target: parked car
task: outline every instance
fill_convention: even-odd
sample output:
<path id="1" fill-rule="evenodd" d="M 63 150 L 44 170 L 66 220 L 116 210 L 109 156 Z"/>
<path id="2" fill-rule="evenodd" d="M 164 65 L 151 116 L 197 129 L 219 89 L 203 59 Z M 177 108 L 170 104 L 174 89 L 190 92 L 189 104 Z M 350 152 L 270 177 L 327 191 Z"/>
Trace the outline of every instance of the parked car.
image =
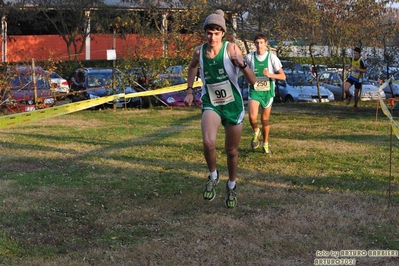
<path id="1" fill-rule="evenodd" d="M 161 74 L 153 83 L 155 89 L 187 83 L 186 79 L 179 75 L 171 74 Z M 186 91 L 182 90 L 184 91 L 179 91 L 161 94 L 157 96 L 164 102 L 170 106 L 185 106 L 184 100 L 186 95 Z M 192 105 L 201 105 L 201 87 L 196 87 L 198 88 L 194 88 L 194 100 Z"/>
<path id="2" fill-rule="evenodd" d="M 362 88 L 361 93 L 360 100 L 363 101 L 380 100 L 379 99 L 381 96 L 381 98 L 385 100 L 386 99 L 386 95 L 383 89 L 381 92 L 377 91 L 379 90 L 379 87 L 374 85 L 369 81 L 368 80 L 364 80 L 362 83 Z M 353 97 L 354 93 L 354 89 L 355 91 L 354 85 L 352 85 L 349 90 L 350 93 Z M 380 95 L 380 97 L 379 97 L 379 93 Z"/>
<path id="3" fill-rule="evenodd" d="M 148 89 L 146 88 L 151 88 L 152 86 L 152 82 L 154 74 L 152 68 L 148 68 L 148 69 L 140 67 L 133 67 L 127 71 L 127 75 L 128 75 L 130 79 L 130 83 L 134 86 L 137 91 L 143 91 Z"/>
<path id="4" fill-rule="evenodd" d="M 62 96 L 64 94 L 68 94 L 69 92 L 69 85 L 67 80 L 57 73 L 52 71 L 48 71 L 50 72 L 47 72 L 51 80 L 51 87 L 53 92 Z"/>
<path id="5" fill-rule="evenodd" d="M 50 89 L 51 86 L 48 77 L 43 69 L 39 67 L 35 67 L 33 72 L 32 66 L 22 65 L 8 68 L 6 72 L 6 80 L 5 84 L 9 84 L 2 87 L 0 94 L 0 104 L 6 112 L 24 112 L 47 108 L 54 106 L 56 104 L 56 100 Z"/>
<path id="6" fill-rule="evenodd" d="M 380 84 L 385 82 L 387 78 L 388 76 L 388 78 L 392 76 L 397 76 L 399 71 L 398 67 L 394 67 L 392 66 L 387 68 L 385 67 L 379 66 L 377 67 L 372 67 L 368 68 L 367 77 L 369 80 L 378 82 Z"/>
<path id="7" fill-rule="evenodd" d="M 112 68 L 77 68 L 67 79 L 70 86 L 70 96 L 73 101 L 78 101 L 97 98 L 121 93 L 129 94 L 137 92 L 134 89 L 127 85 L 121 73 L 118 69 L 115 69 L 115 92 L 113 89 L 113 72 Z M 124 97 L 116 99 L 116 107 L 141 107 L 141 97 L 124 98 Z M 113 101 L 105 103 L 105 107 L 113 105 Z"/>
<path id="8" fill-rule="evenodd" d="M 393 72 L 389 74 L 392 78 L 391 82 L 386 86 L 385 86 L 383 90 L 385 94 L 386 98 L 394 98 L 399 96 L 399 72 Z M 385 79 L 378 76 L 372 75 L 368 75 L 372 84 L 378 87 L 380 87 L 385 81 Z"/>
<path id="9" fill-rule="evenodd" d="M 302 64 L 302 71 L 310 73 L 312 73 L 313 76 L 316 76 L 316 70 L 319 76 L 320 74 L 321 73 L 327 70 L 327 66 L 325 65 L 316 65 L 314 68 L 312 64 Z"/>
<path id="10" fill-rule="evenodd" d="M 365 79 L 362 83 L 362 90 L 361 101 L 376 100 L 380 99 L 379 98 L 378 96 L 378 92 L 380 85 L 381 84 L 376 83 L 376 82 Z M 355 89 L 353 85 L 352 84 L 349 91 L 352 96 L 354 95 L 354 91 Z M 381 94 L 382 99 L 386 99 L 386 95 L 384 91 L 382 91 Z"/>
<path id="11" fill-rule="evenodd" d="M 342 72 L 338 71 L 328 71 L 321 73 L 319 76 L 319 82 L 326 88 L 331 91 L 334 95 L 335 101 L 339 101 L 343 99 L 342 75 Z"/>
<path id="12" fill-rule="evenodd" d="M 342 100 L 343 98 L 342 72 L 334 71 L 326 71 L 320 75 L 319 80 L 321 84 L 328 89 L 334 94 L 335 100 Z M 378 86 L 377 86 L 370 81 L 365 78 L 362 83 L 362 89 L 360 99 L 361 101 L 378 100 L 379 98 Z M 350 93 L 353 97 L 355 88 L 353 84 L 349 90 Z M 385 92 L 383 91 L 380 93 L 383 100 L 386 98 Z"/>
<path id="13" fill-rule="evenodd" d="M 292 72 L 290 73 L 286 73 L 286 81 L 277 80 L 277 84 L 279 93 L 275 93 L 280 96 L 283 102 L 320 102 L 315 78 L 309 73 L 301 72 Z M 334 101 L 334 96 L 332 92 L 320 85 L 321 102 L 327 102 Z"/>
<path id="14" fill-rule="evenodd" d="M 285 72 L 294 72 L 301 71 L 303 72 L 304 70 L 301 64 L 300 63 L 296 63 L 292 61 L 288 60 L 281 60 L 282 66 Z"/>
<path id="15" fill-rule="evenodd" d="M 248 99 L 249 94 L 250 86 L 246 79 L 244 75 L 240 74 L 238 78 L 238 84 L 241 90 L 241 95 L 242 93 L 243 100 L 247 101 Z"/>
<path id="16" fill-rule="evenodd" d="M 167 68 L 166 67 L 165 74 L 179 75 L 184 77 L 187 76 L 188 68 L 188 66 L 180 65 L 173 65 L 175 66 L 171 66 Z"/>
<path id="17" fill-rule="evenodd" d="M 385 92 L 387 98 L 394 98 L 399 96 L 399 72 L 397 72 L 393 74 L 392 79 L 390 84 L 384 88 L 384 92 Z"/>

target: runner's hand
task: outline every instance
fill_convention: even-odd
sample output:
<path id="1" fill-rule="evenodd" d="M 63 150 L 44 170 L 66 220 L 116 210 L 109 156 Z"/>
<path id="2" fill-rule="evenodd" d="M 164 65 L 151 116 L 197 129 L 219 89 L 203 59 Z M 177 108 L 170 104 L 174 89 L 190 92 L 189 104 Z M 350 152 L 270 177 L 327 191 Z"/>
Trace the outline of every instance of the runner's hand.
<path id="1" fill-rule="evenodd" d="M 191 106 L 193 101 L 193 93 L 189 93 L 187 94 L 186 95 L 184 101 L 185 106 Z"/>
<path id="2" fill-rule="evenodd" d="M 236 45 L 234 43 L 233 45 L 233 49 L 230 53 L 230 57 L 232 61 L 235 66 L 243 66 L 244 64 L 244 60 L 242 56 L 242 54 L 238 53 L 236 49 Z"/>

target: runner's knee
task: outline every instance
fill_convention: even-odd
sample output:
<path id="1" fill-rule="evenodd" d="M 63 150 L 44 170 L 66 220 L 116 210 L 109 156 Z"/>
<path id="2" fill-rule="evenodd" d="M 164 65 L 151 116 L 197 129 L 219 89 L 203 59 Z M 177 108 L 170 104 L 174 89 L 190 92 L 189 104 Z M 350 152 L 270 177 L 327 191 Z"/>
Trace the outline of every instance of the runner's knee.
<path id="1" fill-rule="evenodd" d="M 269 124 L 269 119 L 265 119 L 267 120 L 262 120 L 262 125 L 264 126 L 268 126 Z"/>

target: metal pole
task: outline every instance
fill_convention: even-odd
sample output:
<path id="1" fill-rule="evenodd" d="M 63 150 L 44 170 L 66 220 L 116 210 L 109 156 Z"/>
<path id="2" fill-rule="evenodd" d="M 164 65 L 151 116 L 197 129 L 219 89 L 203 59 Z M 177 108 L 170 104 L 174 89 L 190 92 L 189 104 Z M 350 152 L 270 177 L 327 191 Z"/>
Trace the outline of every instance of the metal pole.
<path id="1" fill-rule="evenodd" d="M 2 63 L 7 62 L 7 24 L 6 17 L 7 16 L 3 15 L 2 20 Z"/>
<path id="2" fill-rule="evenodd" d="M 86 60 L 91 60 L 91 43 L 90 34 L 91 28 L 90 11 L 85 11 L 86 21 L 86 30 L 87 34 L 85 42 L 86 56 Z"/>
<path id="3" fill-rule="evenodd" d="M 166 41 L 167 25 L 168 27 L 167 20 L 167 13 L 163 13 L 162 16 L 162 23 L 161 27 L 162 33 L 162 52 L 163 56 L 166 56 L 167 54 L 167 45 Z"/>
<path id="4" fill-rule="evenodd" d="M 116 63 L 116 59 L 113 60 L 112 78 L 112 94 L 115 94 L 116 92 L 115 75 Z M 116 53 L 116 30 L 114 27 L 113 34 L 113 48 L 115 51 Z M 113 104 L 113 110 L 116 111 L 116 107 L 117 107 L 116 103 L 116 99 L 114 99 Z"/>
<path id="5" fill-rule="evenodd" d="M 38 109 L 37 96 L 37 86 L 36 81 L 35 64 L 33 57 L 32 60 L 32 70 L 31 72 L 33 81 L 34 89 L 34 95 L 35 109 Z"/>
<path id="6" fill-rule="evenodd" d="M 393 126 L 391 123 L 390 132 L 390 166 L 389 177 L 388 194 L 388 209 L 391 205 L 391 192 L 392 174 L 392 150 L 393 144 L 392 145 L 393 134 Z M 391 115 L 392 114 L 393 116 L 393 110 L 395 99 L 396 98 L 390 98 Z"/>

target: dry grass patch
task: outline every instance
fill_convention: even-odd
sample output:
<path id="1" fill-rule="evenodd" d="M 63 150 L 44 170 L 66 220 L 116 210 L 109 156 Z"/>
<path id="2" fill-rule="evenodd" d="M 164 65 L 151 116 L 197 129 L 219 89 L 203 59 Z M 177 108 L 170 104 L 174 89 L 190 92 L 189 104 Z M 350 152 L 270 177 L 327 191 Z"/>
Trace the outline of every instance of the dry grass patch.
<path id="1" fill-rule="evenodd" d="M 113 110 L 81 112 L 35 124 L 1 131 L 0 154 L 2 161 L 0 176 L 1 199 L 3 207 L 0 217 L 0 264 L 5 265 L 306 265 L 312 265 L 318 250 L 399 250 L 399 185 L 396 177 L 392 180 L 390 208 L 387 197 L 389 168 L 389 128 L 382 126 L 374 132 L 375 108 L 363 106 L 363 111 L 353 113 L 338 103 L 322 105 L 295 105 L 276 104 L 273 110 L 272 133 L 270 143 L 273 154 L 268 156 L 249 148 L 252 133 L 246 118 L 240 149 L 238 180 L 238 207 L 232 210 L 224 208 L 225 186 L 227 178 L 226 159 L 223 148 L 223 128 L 220 132 L 217 155 L 221 181 L 217 188 L 217 197 L 211 202 L 203 202 L 202 193 L 208 175 L 203 156 L 200 126 L 200 110 L 196 108 L 137 110 L 133 111 Z M 398 265 L 398 257 L 371 258 L 356 258 L 358 265 Z M 399 160 L 395 139 L 393 161 Z M 384 125 L 381 114 L 379 124 Z"/>

